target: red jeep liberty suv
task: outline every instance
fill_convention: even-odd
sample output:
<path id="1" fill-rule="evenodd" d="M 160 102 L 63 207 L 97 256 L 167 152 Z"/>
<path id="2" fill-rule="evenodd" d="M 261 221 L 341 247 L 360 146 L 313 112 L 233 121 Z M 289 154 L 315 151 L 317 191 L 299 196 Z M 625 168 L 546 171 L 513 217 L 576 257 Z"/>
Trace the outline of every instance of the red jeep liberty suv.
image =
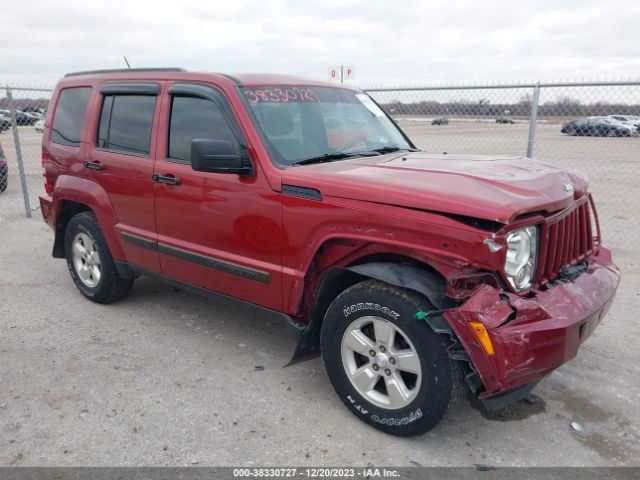
<path id="1" fill-rule="evenodd" d="M 435 427 L 465 385 L 491 410 L 522 398 L 546 375 L 575 356 L 581 343 L 592 333 L 610 306 L 620 278 L 609 251 L 601 245 L 598 220 L 585 175 L 526 158 L 422 153 L 370 96 L 354 88 L 285 76 L 201 74 L 172 68 L 70 73 L 56 87 L 46 119 L 42 155 L 46 194 L 39 199 L 45 221 L 56 231 L 52 256 L 66 259 L 72 279 L 85 297 L 104 304 L 127 296 L 137 275 L 151 275 L 210 296 L 225 295 L 278 313 L 297 335 L 296 361 L 320 352 L 337 395 L 357 417 L 381 430 L 398 435 L 416 435 Z"/>

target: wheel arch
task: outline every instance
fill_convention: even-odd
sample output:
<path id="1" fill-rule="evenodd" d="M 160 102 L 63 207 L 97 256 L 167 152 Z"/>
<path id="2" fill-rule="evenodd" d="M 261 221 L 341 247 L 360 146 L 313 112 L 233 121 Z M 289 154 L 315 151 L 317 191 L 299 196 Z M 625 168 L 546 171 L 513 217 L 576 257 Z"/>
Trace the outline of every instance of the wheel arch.
<path id="1" fill-rule="evenodd" d="M 89 212 L 95 213 L 88 205 L 71 200 L 59 200 L 59 212 L 56 219 L 55 230 L 55 236 L 52 255 L 55 258 L 65 258 L 65 253 L 64 244 L 67 226 L 72 217 L 80 213 L 88 211 Z"/>
<path id="2" fill-rule="evenodd" d="M 53 196 L 55 216 L 55 236 L 53 254 L 55 258 L 64 258 L 64 240 L 66 227 L 70 219 L 75 215 L 83 211 L 90 211 L 95 215 L 112 255 L 114 259 L 124 258 L 121 246 L 111 227 L 118 222 L 106 191 L 97 183 L 91 180 L 67 175 L 62 175 L 57 178 Z"/>
<path id="3" fill-rule="evenodd" d="M 300 327 L 300 335 L 297 347 L 290 364 L 305 360 L 319 355 L 319 341 L 320 331 L 328 308 L 338 295 L 350 287 L 363 281 L 372 279 L 386 283 L 390 285 L 415 291 L 425 297 L 438 310 L 446 308 L 451 305 L 451 301 L 444 295 L 446 283 L 445 278 L 430 265 L 409 256 L 394 254 L 374 254 L 362 257 L 346 265 L 329 267 L 319 274 L 311 305 L 308 309 L 305 316 L 308 322 Z"/>

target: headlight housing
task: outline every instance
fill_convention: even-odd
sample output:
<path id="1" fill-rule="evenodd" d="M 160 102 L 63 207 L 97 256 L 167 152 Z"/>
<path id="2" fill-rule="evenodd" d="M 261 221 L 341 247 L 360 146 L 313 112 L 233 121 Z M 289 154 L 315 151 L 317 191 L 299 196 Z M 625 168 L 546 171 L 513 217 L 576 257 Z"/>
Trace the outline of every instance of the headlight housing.
<path id="1" fill-rule="evenodd" d="M 534 226 L 522 228 L 513 230 L 506 235 L 507 247 L 504 271 L 509 282 L 516 291 L 520 291 L 525 290 L 531 287 L 534 277 L 536 268 L 538 244 L 538 228 Z"/>

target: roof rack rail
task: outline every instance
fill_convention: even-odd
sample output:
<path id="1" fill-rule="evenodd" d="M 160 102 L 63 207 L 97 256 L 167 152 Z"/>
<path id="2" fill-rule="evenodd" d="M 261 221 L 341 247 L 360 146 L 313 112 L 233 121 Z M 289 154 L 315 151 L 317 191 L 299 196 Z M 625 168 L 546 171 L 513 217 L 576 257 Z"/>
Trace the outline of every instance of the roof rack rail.
<path id="1" fill-rule="evenodd" d="M 118 73 L 129 73 L 152 72 L 183 72 L 187 70 L 180 68 L 124 68 L 122 69 L 108 69 L 96 70 L 73 72 L 65 74 L 65 78 L 68 77 L 93 74 Z"/>

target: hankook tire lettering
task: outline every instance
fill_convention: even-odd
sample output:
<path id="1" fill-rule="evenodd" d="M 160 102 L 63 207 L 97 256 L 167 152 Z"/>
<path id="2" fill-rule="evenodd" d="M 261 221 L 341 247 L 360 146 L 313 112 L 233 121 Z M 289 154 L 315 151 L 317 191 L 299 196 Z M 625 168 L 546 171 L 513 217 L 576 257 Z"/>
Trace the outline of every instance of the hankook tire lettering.
<path id="1" fill-rule="evenodd" d="M 398 317 L 401 315 L 389 307 L 374 303 L 367 302 L 365 303 L 358 303 L 350 306 L 343 309 L 344 316 L 347 317 L 353 313 L 364 310 L 373 310 L 390 316 L 394 319 L 400 318 Z"/>
<path id="2" fill-rule="evenodd" d="M 415 421 L 421 418 L 422 414 L 421 409 L 417 409 L 416 411 L 411 413 L 408 417 L 396 418 L 391 417 L 389 418 L 381 418 L 374 414 L 370 417 L 372 421 L 382 424 L 387 425 L 395 426 L 406 425 Z"/>

